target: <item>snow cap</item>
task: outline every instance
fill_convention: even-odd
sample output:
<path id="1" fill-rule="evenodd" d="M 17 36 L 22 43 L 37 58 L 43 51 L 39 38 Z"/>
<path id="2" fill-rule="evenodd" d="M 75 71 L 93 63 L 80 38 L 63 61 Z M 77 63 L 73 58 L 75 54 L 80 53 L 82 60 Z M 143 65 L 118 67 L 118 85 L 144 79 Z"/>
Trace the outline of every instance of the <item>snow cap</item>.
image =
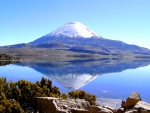
<path id="1" fill-rule="evenodd" d="M 62 35 L 70 37 L 79 37 L 88 38 L 95 37 L 99 37 L 99 35 L 98 35 L 91 30 L 89 29 L 85 26 L 79 22 L 71 22 L 67 23 L 61 27 L 57 29 L 49 34 L 47 35 L 54 36 L 58 36 Z"/>

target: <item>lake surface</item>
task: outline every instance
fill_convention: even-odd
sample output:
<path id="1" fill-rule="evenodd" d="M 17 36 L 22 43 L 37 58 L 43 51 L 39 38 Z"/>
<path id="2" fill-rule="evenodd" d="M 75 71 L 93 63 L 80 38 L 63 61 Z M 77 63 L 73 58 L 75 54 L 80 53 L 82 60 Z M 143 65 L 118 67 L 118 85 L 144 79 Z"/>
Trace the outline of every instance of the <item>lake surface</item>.
<path id="1" fill-rule="evenodd" d="M 94 94 L 98 97 L 107 98 L 121 99 L 125 100 L 132 92 L 137 91 L 140 93 L 142 99 L 145 101 L 150 103 L 150 59 L 115 59 L 103 58 L 103 59 L 78 61 L 58 62 L 51 62 L 37 61 L 39 62 L 31 61 L 30 62 L 24 61 L 13 64 L 8 64 L 4 66 L 0 66 L 0 77 L 6 77 L 8 81 L 9 80 L 16 81 L 23 79 L 30 81 L 35 82 L 43 77 L 45 77 L 51 79 L 53 83 L 53 85 L 59 87 L 60 91 L 63 92 L 67 92 L 73 90 L 78 90 L 76 89 L 84 90 L 92 94 Z"/>

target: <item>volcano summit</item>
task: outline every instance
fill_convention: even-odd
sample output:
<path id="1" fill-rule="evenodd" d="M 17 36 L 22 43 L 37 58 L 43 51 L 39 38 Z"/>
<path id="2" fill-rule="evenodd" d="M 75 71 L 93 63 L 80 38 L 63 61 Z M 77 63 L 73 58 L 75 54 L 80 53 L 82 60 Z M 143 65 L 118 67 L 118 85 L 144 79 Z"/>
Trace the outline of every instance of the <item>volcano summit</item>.
<path id="1" fill-rule="evenodd" d="M 30 43 L 32 44 L 47 43 L 47 42 L 49 43 L 54 42 L 50 39 L 52 38 L 54 41 L 54 38 L 66 38 L 64 37 L 71 38 L 93 38 L 91 37 L 97 38 L 101 38 L 101 37 L 88 28 L 82 24 L 78 22 L 71 22 L 67 23 L 54 31 L 36 40 Z M 69 39 L 64 39 L 67 40 L 71 40 Z M 57 40 L 59 41 L 62 39 Z"/>
<path id="2" fill-rule="evenodd" d="M 72 22 L 68 23 L 54 31 L 47 35 L 50 36 L 57 36 L 61 35 L 71 37 L 82 37 L 86 38 L 95 37 L 93 36 L 98 37 L 99 37 L 97 34 L 92 31 L 82 24 L 78 22 Z"/>

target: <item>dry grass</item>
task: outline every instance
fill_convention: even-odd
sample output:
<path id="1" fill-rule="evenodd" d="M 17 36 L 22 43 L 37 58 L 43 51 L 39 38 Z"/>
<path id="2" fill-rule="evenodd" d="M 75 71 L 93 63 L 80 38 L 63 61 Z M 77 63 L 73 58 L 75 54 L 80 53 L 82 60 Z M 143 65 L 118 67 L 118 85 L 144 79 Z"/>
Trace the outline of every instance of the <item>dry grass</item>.
<path id="1" fill-rule="evenodd" d="M 35 61 L 61 61 L 78 60 L 82 60 L 94 58 L 133 58 L 138 57 L 133 54 L 123 53 L 123 55 L 121 56 L 110 55 L 94 54 L 81 52 L 77 52 L 69 51 L 64 49 L 64 50 L 51 49 L 39 48 L 15 48 L 11 49 L 5 48 L 0 48 L 0 52 L 3 53 L 13 56 L 16 56 L 21 58 L 21 60 L 25 60 L 30 61 L 30 60 Z"/>

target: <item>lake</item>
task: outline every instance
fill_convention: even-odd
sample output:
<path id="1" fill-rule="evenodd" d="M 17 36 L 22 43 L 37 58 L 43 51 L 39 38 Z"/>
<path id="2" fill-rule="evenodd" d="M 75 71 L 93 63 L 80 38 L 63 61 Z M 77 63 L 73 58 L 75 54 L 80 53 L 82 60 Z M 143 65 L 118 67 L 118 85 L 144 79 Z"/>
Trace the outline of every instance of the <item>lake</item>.
<path id="1" fill-rule="evenodd" d="M 63 92 L 67 92 L 73 90 L 78 90 L 76 89 L 84 90 L 89 93 L 94 94 L 98 97 L 106 98 L 121 99 L 125 100 L 132 92 L 137 91 L 140 93 L 142 99 L 145 101 L 150 103 L 150 59 L 119 59 L 115 58 L 111 59 L 107 58 L 103 58 L 101 59 L 78 60 L 72 61 L 57 62 L 31 61 L 23 61 L 16 63 L 12 64 L 8 64 L 4 66 L 0 66 L 0 77 L 6 77 L 9 82 L 9 80 L 16 81 L 22 79 L 30 81 L 35 82 L 43 77 L 45 77 L 51 79 L 53 83 L 53 85 L 59 87 L 60 91 Z"/>

